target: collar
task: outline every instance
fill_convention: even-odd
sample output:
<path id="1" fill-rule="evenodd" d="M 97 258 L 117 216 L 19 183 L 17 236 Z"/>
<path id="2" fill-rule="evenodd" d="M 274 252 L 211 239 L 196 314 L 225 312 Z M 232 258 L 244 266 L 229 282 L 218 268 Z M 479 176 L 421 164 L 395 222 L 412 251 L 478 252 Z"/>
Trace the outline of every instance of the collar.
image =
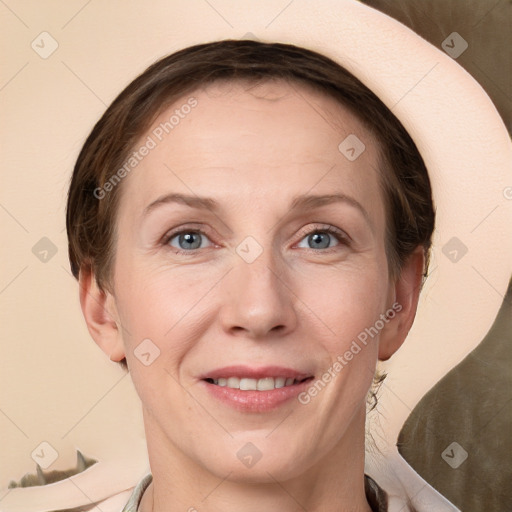
<path id="1" fill-rule="evenodd" d="M 388 512 L 388 501 L 386 492 L 369 476 L 365 475 L 365 492 L 367 500 L 373 512 Z M 144 493 L 152 481 L 152 474 L 150 473 L 144 476 L 134 489 L 129 499 L 122 512 L 137 512 Z"/>

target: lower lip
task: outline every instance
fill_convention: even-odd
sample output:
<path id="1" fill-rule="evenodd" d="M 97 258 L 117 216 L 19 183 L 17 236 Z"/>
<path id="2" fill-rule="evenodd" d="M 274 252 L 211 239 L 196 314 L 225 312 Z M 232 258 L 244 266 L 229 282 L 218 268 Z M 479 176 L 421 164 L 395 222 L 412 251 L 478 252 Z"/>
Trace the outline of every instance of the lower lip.
<path id="1" fill-rule="evenodd" d="M 313 378 L 310 378 L 303 382 L 284 387 L 266 391 L 248 390 L 242 390 L 230 388 L 213 384 L 206 381 L 201 381 L 211 395 L 225 404 L 239 411 L 252 412 L 265 412 L 274 410 L 290 400 L 295 398 L 309 386 Z"/>

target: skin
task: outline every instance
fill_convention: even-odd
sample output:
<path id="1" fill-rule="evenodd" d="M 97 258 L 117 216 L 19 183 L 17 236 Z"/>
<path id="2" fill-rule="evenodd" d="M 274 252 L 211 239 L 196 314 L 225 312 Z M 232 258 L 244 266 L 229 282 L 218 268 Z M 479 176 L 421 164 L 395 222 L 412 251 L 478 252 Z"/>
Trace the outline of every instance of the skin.
<path id="1" fill-rule="evenodd" d="M 258 85 L 216 83 L 194 93 L 199 105 L 153 149 L 124 181 L 117 222 L 117 243 L 111 293 L 99 289 L 91 272 L 81 272 L 81 304 L 91 336 L 114 362 L 126 356 L 136 390 L 141 398 L 153 481 L 143 497 L 140 510 L 158 512 L 180 510 L 253 512 L 262 510 L 359 511 L 370 511 L 364 492 L 364 434 L 366 397 L 379 359 L 388 359 L 404 341 L 415 316 L 423 266 L 423 251 L 418 249 L 409 259 L 397 279 L 390 278 L 385 250 L 385 207 L 379 183 L 377 143 L 353 114 L 333 100 L 306 87 L 276 81 Z M 253 366 L 278 365 L 304 370 L 318 378 L 349 348 L 358 334 L 374 322 L 397 301 L 403 308 L 307 406 L 293 399 L 273 411 L 261 413 L 237 411 L 210 397 L 198 377 L 206 371 L 238 363 Z M 168 201 L 143 212 L 152 202 L 171 192 L 213 198 L 219 205 L 215 212 Z M 358 202 L 367 215 L 348 201 L 340 201 L 311 208 L 290 209 L 293 198 L 302 195 L 343 194 Z M 365 142 L 366 150 L 352 163 L 337 148 L 350 133 Z M 191 251 L 175 236 L 168 242 L 164 235 L 186 229 L 203 231 L 202 247 Z M 328 248 L 310 247 L 310 234 L 321 230 L 330 225 L 349 237 L 347 243 L 327 234 Z M 160 349 L 160 355 L 147 367 L 134 356 L 134 349 L 147 337 Z M 238 255 L 235 248 L 250 235 L 264 250 L 250 265 Z M 237 457 L 237 452 L 250 441 L 263 456 L 249 469 Z M 162 114 L 154 126 L 169 118 L 175 109 L 186 102 L 188 95 Z"/>

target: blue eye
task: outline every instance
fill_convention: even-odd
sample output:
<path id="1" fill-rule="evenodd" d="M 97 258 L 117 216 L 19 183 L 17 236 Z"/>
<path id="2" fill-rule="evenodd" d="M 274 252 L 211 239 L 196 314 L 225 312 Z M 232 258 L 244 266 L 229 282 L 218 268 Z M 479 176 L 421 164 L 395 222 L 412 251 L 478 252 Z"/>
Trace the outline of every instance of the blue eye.
<path id="1" fill-rule="evenodd" d="M 341 232 L 336 229 L 331 227 L 332 228 L 318 229 L 310 233 L 299 242 L 298 247 L 316 249 L 327 249 L 342 244 L 348 245 L 347 239 Z"/>
<path id="2" fill-rule="evenodd" d="M 312 234 L 307 237 L 309 247 L 322 249 L 330 247 L 330 244 L 332 240 L 332 236 L 330 234 L 326 233 L 317 232 L 317 233 Z"/>
<path id="3" fill-rule="evenodd" d="M 202 233 L 198 231 L 183 231 L 173 235 L 169 238 L 167 243 L 171 246 L 184 251 L 188 251 L 206 247 L 207 246 L 211 245 L 209 239 Z M 202 241 L 207 241 L 209 245 L 204 245 Z"/>
<path id="4" fill-rule="evenodd" d="M 206 234 L 199 230 L 192 229 L 171 233 L 165 237 L 162 243 L 167 246 L 172 247 L 175 254 L 193 254 L 195 251 L 216 245 L 210 240 Z M 341 245 L 350 246 L 350 239 L 344 232 L 332 226 L 328 226 L 324 228 L 318 228 L 305 234 L 297 246 L 301 248 L 325 250 Z"/>

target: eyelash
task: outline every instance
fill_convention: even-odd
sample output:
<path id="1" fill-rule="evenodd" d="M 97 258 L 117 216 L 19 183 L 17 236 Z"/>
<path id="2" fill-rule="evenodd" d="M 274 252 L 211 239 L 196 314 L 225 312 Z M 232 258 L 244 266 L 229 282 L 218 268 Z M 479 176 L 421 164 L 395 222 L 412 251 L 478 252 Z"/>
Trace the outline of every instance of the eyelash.
<path id="1" fill-rule="evenodd" d="M 324 225 L 321 227 L 317 227 L 300 232 L 300 242 L 306 237 L 316 233 L 326 233 L 333 236 L 341 245 L 350 246 L 350 239 L 346 233 L 333 226 L 329 225 Z M 337 246 L 321 249 L 307 248 L 314 252 L 322 252 L 327 253 L 331 252 L 335 250 Z"/>
<path id="2" fill-rule="evenodd" d="M 316 227 L 312 229 L 301 231 L 299 243 L 306 237 L 316 233 L 327 233 L 335 237 L 340 244 L 350 247 L 351 243 L 350 238 L 342 231 L 330 225 L 324 225 L 321 227 Z M 161 241 L 161 245 L 169 248 L 174 254 L 181 255 L 193 255 L 197 251 L 202 249 L 182 250 L 169 245 L 170 241 L 177 236 L 187 233 L 193 233 L 203 235 L 209 239 L 208 235 L 203 230 L 194 228 L 188 228 L 166 234 Z M 331 252 L 338 246 L 320 249 L 307 248 L 314 252 Z"/>

